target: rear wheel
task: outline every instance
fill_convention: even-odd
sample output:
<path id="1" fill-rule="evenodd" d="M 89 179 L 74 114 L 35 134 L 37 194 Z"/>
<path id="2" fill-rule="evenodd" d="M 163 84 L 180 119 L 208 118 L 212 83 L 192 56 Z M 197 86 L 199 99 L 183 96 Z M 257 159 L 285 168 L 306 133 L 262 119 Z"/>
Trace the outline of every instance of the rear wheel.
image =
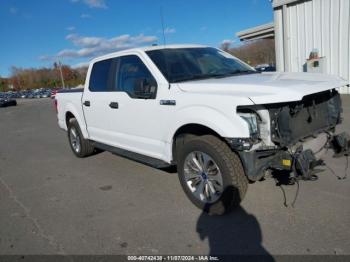
<path id="1" fill-rule="evenodd" d="M 216 215 L 220 215 L 227 213 L 240 204 L 246 193 L 248 185 L 248 181 L 245 175 L 243 167 L 237 154 L 233 152 L 225 143 L 215 136 L 209 135 L 205 135 L 196 138 L 192 138 L 184 143 L 178 150 L 178 171 L 180 182 L 186 194 L 193 204 L 206 212 Z"/>
<path id="2" fill-rule="evenodd" d="M 68 126 L 68 138 L 71 148 L 73 152 L 76 156 L 81 158 L 86 157 L 90 155 L 94 152 L 94 148 L 90 141 L 84 138 L 81 131 L 78 123 L 76 119 L 72 117 L 69 121 Z"/>

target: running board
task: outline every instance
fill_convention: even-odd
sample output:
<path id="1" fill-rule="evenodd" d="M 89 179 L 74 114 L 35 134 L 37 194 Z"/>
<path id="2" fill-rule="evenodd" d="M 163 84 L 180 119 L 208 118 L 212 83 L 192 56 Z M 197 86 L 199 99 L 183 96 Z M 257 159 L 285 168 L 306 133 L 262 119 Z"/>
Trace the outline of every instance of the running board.
<path id="1" fill-rule="evenodd" d="M 136 153 L 126 150 L 112 146 L 107 145 L 102 143 L 92 141 L 94 147 L 95 147 L 102 150 L 107 151 L 119 156 L 147 165 L 156 168 L 166 168 L 171 166 L 171 164 L 161 160 Z"/>

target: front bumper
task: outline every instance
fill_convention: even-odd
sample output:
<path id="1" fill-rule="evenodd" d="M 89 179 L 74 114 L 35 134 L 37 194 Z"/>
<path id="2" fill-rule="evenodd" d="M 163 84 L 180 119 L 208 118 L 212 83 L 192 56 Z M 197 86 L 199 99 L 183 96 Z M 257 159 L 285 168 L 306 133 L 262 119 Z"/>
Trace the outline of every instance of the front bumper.
<path id="1" fill-rule="evenodd" d="M 245 138 L 226 138 L 226 141 L 234 151 L 239 154 L 249 179 L 254 180 L 258 180 L 262 178 L 266 170 L 271 169 L 294 171 L 299 173 L 302 177 L 306 178 L 315 166 L 321 164 L 323 161 L 318 161 L 319 155 L 318 149 L 327 144 L 334 149 L 337 155 L 343 154 L 349 151 L 350 146 L 348 146 L 350 139 L 348 135 L 344 135 L 332 136 L 336 126 L 341 123 L 342 106 L 339 93 L 335 89 L 326 91 L 305 96 L 301 101 L 258 105 L 237 108 L 237 112 L 255 112 L 257 117 L 258 129 L 257 135 Z"/>
<path id="2" fill-rule="evenodd" d="M 310 179 L 314 168 L 317 166 L 323 165 L 323 160 L 317 158 L 311 149 L 304 150 L 301 144 L 293 153 L 285 149 L 260 150 L 252 151 L 236 151 L 239 155 L 245 170 L 248 179 L 252 181 L 257 181 L 264 177 L 267 170 L 281 170 L 294 172 L 296 176 L 306 180 Z M 341 133 L 341 134 L 330 136 L 324 147 L 334 151 L 334 157 L 349 156 L 350 154 L 350 136 L 346 133 Z"/>
<path id="3" fill-rule="evenodd" d="M 238 151 L 241 160 L 247 176 L 249 180 L 253 181 L 257 181 L 261 179 L 265 175 L 265 171 L 271 169 L 292 171 L 292 163 L 293 159 L 290 153 L 286 151 L 280 150 L 264 150 L 262 151 Z"/>

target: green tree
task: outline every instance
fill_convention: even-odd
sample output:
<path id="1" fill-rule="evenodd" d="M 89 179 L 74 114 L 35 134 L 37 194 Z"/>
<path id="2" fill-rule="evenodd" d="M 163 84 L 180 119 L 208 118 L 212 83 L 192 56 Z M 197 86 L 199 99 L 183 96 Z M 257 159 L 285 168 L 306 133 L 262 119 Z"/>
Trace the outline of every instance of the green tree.
<path id="1" fill-rule="evenodd" d="M 30 68 L 26 69 L 14 67 L 11 68 L 11 75 L 10 82 L 14 87 L 15 90 L 22 90 L 42 88 L 54 88 L 61 87 L 61 82 L 60 73 L 58 70 L 58 66 L 55 62 L 52 67 L 48 68 Z M 67 65 L 61 65 L 62 73 L 65 83 L 66 87 L 74 87 L 84 83 L 87 71 L 87 67 L 76 68 L 72 68 Z"/>
<path id="2" fill-rule="evenodd" d="M 232 48 L 228 45 L 222 45 L 220 48 L 230 53 L 249 64 L 253 66 L 260 64 L 275 64 L 275 44 L 273 39 L 262 39 L 260 40 L 250 41 L 244 42 Z"/>
<path id="3" fill-rule="evenodd" d="M 1 78 L 1 75 L 0 77 L 0 92 L 5 92 L 6 91 L 6 87 L 7 81 L 6 83 L 5 79 Z"/>

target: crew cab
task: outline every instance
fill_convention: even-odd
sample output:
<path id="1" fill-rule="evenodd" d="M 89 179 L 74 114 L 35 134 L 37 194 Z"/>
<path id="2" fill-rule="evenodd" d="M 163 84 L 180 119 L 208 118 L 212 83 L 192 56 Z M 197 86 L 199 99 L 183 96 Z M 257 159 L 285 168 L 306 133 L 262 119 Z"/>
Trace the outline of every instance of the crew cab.
<path id="1" fill-rule="evenodd" d="M 249 180 L 258 182 L 269 170 L 287 170 L 299 177 L 308 179 L 314 166 L 319 163 L 323 147 L 333 145 L 339 155 L 348 153 L 349 141 L 347 134 L 334 135 L 335 128 L 342 120 L 341 98 L 336 89 L 347 84 L 340 77 L 307 73 L 259 72 L 235 57 L 219 49 L 197 45 L 167 45 L 126 50 L 106 55 L 92 60 L 89 66 L 84 89 L 59 90 L 55 98 L 59 126 L 67 131 L 69 143 L 74 154 L 78 157 L 85 157 L 93 154 L 96 149 L 109 151 L 160 168 L 176 165 L 180 182 L 189 199 L 198 207 L 212 214 L 224 214 L 239 204 L 246 194 Z"/>

